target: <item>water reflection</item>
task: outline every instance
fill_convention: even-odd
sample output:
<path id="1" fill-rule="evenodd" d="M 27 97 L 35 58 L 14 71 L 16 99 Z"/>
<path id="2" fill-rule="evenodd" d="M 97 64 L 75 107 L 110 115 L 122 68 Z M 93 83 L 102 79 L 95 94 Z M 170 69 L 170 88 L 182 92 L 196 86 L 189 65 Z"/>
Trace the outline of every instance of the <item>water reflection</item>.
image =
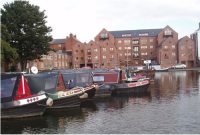
<path id="1" fill-rule="evenodd" d="M 118 96 L 113 97 L 99 98 L 95 100 L 96 103 L 98 107 L 105 110 L 112 111 L 112 110 L 114 111 L 119 109 L 123 109 L 124 108 L 131 103 L 132 104 L 139 104 L 143 102 L 151 102 L 151 93 L 149 92 L 145 92 L 143 93 L 139 93 L 134 95 Z"/>
<path id="2" fill-rule="evenodd" d="M 200 110 L 199 106 L 200 102 L 200 72 L 194 71 L 178 71 L 174 72 L 164 72 L 155 74 L 155 82 L 149 86 L 150 92 L 135 95 L 99 98 L 81 105 L 81 108 L 75 111 L 70 112 L 66 111 L 53 114 L 47 114 L 42 117 L 38 117 L 27 119 L 16 120 L 2 121 L 1 126 L 1 133 L 15 133 L 19 134 L 24 133 L 30 134 L 47 133 L 56 134 L 60 133 L 69 134 L 99 134 L 108 134 L 112 133 L 117 134 L 131 134 L 148 133 L 152 134 L 157 133 L 199 133 L 200 125 Z"/>
<path id="3" fill-rule="evenodd" d="M 155 74 L 155 83 L 153 88 L 151 89 L 152 93 L 156 99 L 160 100 L 162 97 L 162 99 L 173 100 L 174 98 L 178 98 L 182 94 L 191 94 L 199 91 L 199 85 L 197 85 L 197 81 L 199 77 L 198 75 L 197 77 L 197 72 L 195 71 L 178 71 L 176 72 L 165 72 L 159 73 L 159 72 Z"/>
<path id="4" fill-rule="evenodd" d="M 16 119 L 6 120 L 2 120 L 1 123 L 1 133 L 3 134 L 7 133 L 5 134 L 20 134 L 24 133 L 25 130 L 29 130 L 30 132 L 29 131 L 30 135 L 32 133 L 41 133 L 42 129 L 48 128 L 48 125 L 44 117 L 35 117 L 31 118 Z"/>

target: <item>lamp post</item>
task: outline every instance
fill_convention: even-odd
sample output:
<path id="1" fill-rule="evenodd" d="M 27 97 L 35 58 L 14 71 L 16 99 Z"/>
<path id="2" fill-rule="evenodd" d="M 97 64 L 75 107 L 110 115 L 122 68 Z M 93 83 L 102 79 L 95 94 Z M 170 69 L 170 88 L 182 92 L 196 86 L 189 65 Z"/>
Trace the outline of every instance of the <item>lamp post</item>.
<path id="1" fill-rule="evenodd" d="M 126 66 L 128 70 L 128 46 L 127 44 L 126 51 L 127 49 L 126 53 L 127 57 L 127 61 Z"/>

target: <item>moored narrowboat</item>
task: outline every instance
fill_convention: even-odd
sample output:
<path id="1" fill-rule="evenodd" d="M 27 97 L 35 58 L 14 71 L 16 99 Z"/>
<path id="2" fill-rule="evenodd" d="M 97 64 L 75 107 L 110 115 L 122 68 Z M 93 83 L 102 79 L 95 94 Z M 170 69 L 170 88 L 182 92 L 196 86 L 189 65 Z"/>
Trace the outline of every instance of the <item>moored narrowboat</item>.
<path id="1" fill-rule="evenodd" d="M 81 69 L 77 70 L 67 70 L 61 71 L 61 72 L 63 76 L 66 88 L 70 89 L 78 87 L 84 88 L 83 91 L 84 89 L 84 94 L 85 95 L 81 96 L 81 102 L 84 102 L 88 100 L 92 100 L 96 93 L 97 88 L 98 90 L 98 85 L 93 83 L 92 74 L 91 70 L 89 69 Z"/>
<path id="2" fill-rule="evenodd" d="M 75 108 L 80 107 L 80 96 L 84 94 L 84 89 L 79 87 L 79 88 L 70 89 L 66 89 L 64 84 L 62 75 L 60 73 L 56 72 L 46 72 L 37 74 L 33 75 L 33 74 L 26 75 L 26 77 L 28 81 L 28 83 L 31 89 L 37 93 L 39 89 L 39 91 L 44 91 L 48 98 L 47 103 L 42 105 L 47 106 L 47 112 L 50 112 L 58 110 L 66 110 L 66 109 L 70 110 Z"/>
<path id="3" fill-rule="evenodd" d="M 130 75 L 125 69 L 124 71 L 120 70 L 102 70 L 99 72 L 94 72 L 94 77 L 93 77 L 95 81 L 100 83 L 101 82 L 105 87 L 103 88 L 108 88 L 104 91 L 109 91 L 114 97 L 114 95 L 123 94 L 131 94 L 141 92 L 146 92 L 148 91 L 148 87 L 150 83 L 149 79 L 144 76 L 138 76 Z M 103 91 L 102 89 L 101 93 Z"/>
<path id="4" fill-rule="evenodd" d="M 99 90 L 96 91 L 96 95 L 95 96 L 96 98 L 103 97 L 111 96 L 112 90 L 114 90 L 115 86 L 115 84 L 119 83 L 119 76 L 118 72 L 112 71 L 114 70 L 101 69 L 97 69 L 93 71 L 93 80 L 95 84 L 96 82 L 99 86 Z"/>
<path id="5" fill-rule="evenodd" d="M 45 94 L 41 93 L 33 93 L 30 89 L 25 78 L 24 77 L 23 73 L 2 73 L 1 76 L 1 119 L 20 118 L 35 116 L 43 115 L 45 111 L 46 107 L 47 106 L 42 106 L 39 104 L 46 104 L 46 102 L 47 98 Z"/>

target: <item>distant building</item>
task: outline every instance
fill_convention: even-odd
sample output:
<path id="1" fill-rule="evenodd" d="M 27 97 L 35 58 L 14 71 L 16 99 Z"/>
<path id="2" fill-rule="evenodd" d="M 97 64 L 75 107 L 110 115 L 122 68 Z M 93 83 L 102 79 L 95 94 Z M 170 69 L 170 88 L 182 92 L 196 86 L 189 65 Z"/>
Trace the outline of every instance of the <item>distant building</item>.
<path id="1" fill-rule="evenodd" d="M 93 56 L 91 62 L 98 58 L 99 59 L 95 63 L 91 63 L 92 67 L 105 68 L 123 67 L 130 66 L 139 66 L 144 65 L 144 61 L 151 60 L 151 64 L 160 64 L 162 68 L 174 66 L 177 62 L 177 57 L 176 53 L 177 49 L 178 34 L 173 29 L 167 26 L 163 29 L 151 29 L 135 30 L 113 31 L 108 31 L 104 29 L 95 37 L 95 41 L 92 41 L 87 44 L 87 49 L 92 48 L 91 55 Z M 89 61 L 90 57 L 86 56 Z"/>
<path id="2" fill-rule="evenodd" d="M 198 54 L 198 57 L 200 57 L 200 46 L 199 48 L 199 52 L 195 52 L 195 44 L 193 40 L 186 36 L 178 40 L 178 33 L 169 26 L 159 29 L 148 29 L 132 30 L 112 31 L 108 31 L 105 29 L 103 29 L 95 36 L 94 41 L 92 40 L 88 43 L 82 43 L 77 39 L 76 35 L 70 34 L 64 39 L 54 39 L 50 44 L 51 48 L 57 51 L 56 53 L 51 52 L 48 56 L 44 56 L 41 60 L 43 63 L 40 64 L 39 69 L 43 70 L 51 68 L 65 69 L 72 68 L 79 68 L 88 66 L 92 68 L 113 68 L 118 67 L 123 68 L 129 66 L 144 66 L 147 61 L 152 65 L 160 65 L 161 68 L 167 68 L 175 65 L 178 63 L 183 63 L 187 65 L 187 67 L 193 67 L 196 62 L 195 54 Z M 199 34 L 199 30 L 192 38 L 199 39 L 195 36 Z M 63 59 L 53 59 L 57 56 Z"/>
<path id="3" fill-rule="evenodd" d="M 195 51 L 196 49 L 196 62 L 198 63 L 196 63 L 199 67 L 200 65 L 200 24 L 199 22 L 199 27 L 192 35 L 191 33 L 191 38 L 194 40 L 196 48 Z"/>
<path id="4" fill-rule="evenodd" d="M 196 58 L 195 55 L 196 54 L 195 51 L 195 44 L 194 40 L 193 40 L 187 36 L 186 36 L 182 38 L 178 41 L 178 51 L 177 49 L 178 53 L 177 52 L 178 56 L 178 63 L 186 64 L 187 67 L 194 67 L 195 65 Z"/>
<path id="5" fill-rule="evenodd" d="M 70 67 L 69 62 L 70 64 L 71 58 L 67 53 L 62 50 L 59 50 L 55 52 L 53 51 L 51 51 L 47 54 L 49 55 L 43 55 L 41 59 L 39 61 L 38 59 L 28 62 L 28 68 L 33 67 L 31 66 L 35 66 L 39 69 L 37 70 L 43 70 L 60 69 L 69 69 Z"/>

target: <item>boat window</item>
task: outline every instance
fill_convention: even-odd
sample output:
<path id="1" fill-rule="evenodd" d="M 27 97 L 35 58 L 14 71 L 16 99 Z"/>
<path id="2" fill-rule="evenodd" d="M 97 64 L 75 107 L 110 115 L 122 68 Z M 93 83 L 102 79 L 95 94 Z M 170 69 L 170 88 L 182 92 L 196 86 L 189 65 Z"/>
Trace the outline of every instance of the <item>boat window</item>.
<path id="1" fill-rule="evenodd" d="M 76 79 L 78 84 L 79 83 L 86 83 L 90 82 L 90 75 L 88 74 L 77 74 Z"/>
<path id="2" fill-rule="evenodd" d="M 104 82 L 104 76 L 93 76 L 93 81 L 96 82 Z"/>
<path id="3" fill-rule="evenodd" d="M 54 74 L 40 73 L 42 74 L 34 75 L 27 76 L 28 80 L 28 84 L 30 88 L 33 93 L 37 93 L 41 91 L 49 92 L 50 93 L 55 92 L 56 88 L 57 79 L 57 75 L 55 74 Z"/>
<path id="4" fill-rule="evenodd" d="M 15 84 L 17 77 L 14 77 L 12 78 L 1 80 L 1 98 L 10 97 L 11 97 L 14 89 Z"/>
<path id="5" fill-rule="evenodd" d="M 45 82 L 45 90 L 52 89 L 56 87 L 56 80 L 57 76 L 53 76 L 51 77 L 46 79 Z"/>

